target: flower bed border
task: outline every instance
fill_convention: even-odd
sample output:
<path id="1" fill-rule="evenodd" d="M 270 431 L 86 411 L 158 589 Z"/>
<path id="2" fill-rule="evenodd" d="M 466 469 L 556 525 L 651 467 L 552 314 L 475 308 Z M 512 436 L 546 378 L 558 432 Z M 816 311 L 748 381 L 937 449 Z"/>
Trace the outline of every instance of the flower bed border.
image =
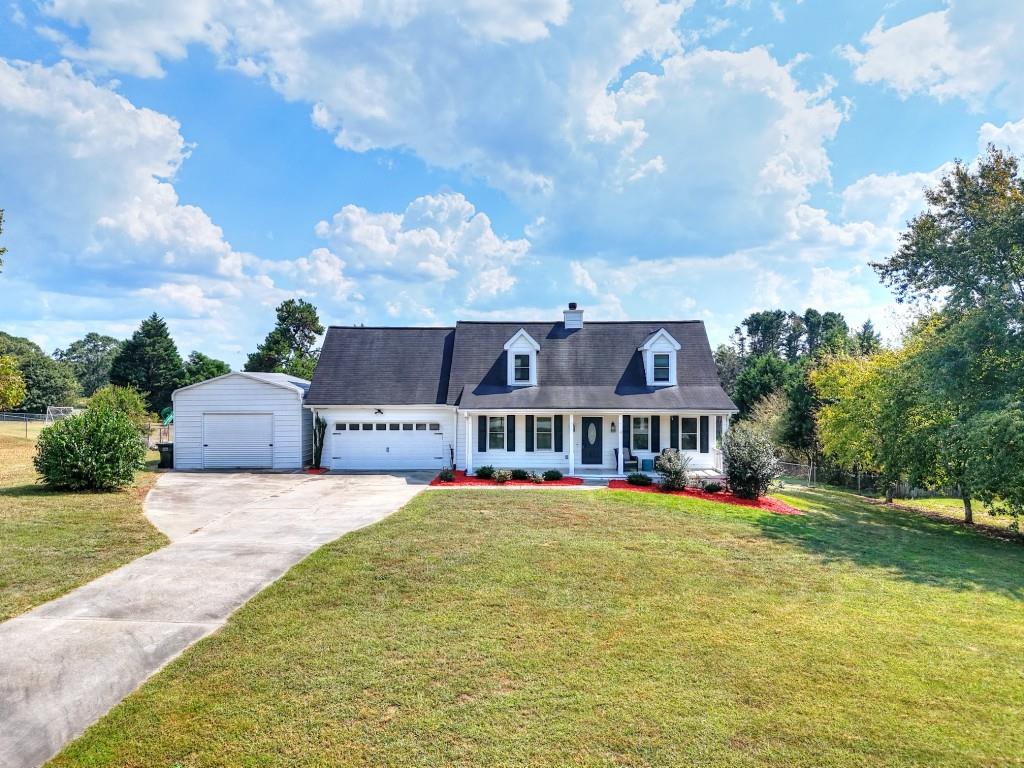
<path id="1" fill-rule="evenodd" d="M 803 515 L 803 512 L 781 501 L 768 496 L 763 496 L 756 500 L 741 498 L 727 491 L 723 491 L 712 494 L 697 488 L 688 488 L 677 491 L 664 491 L 658 485 L 640 486 L 632 485 L 625 480 L 613 479 L 608 482 L 608 488 L 612 490 L 622 490 L 673 495 L 684 495 L 705 500 L 764 510 L 783 515 Z"/>
<path id="2" fill-rule="evenodd" d="M 492 479 L 479 478 L 475 476 L 467 476 L 464 470 L 456 470 L 454 481 L 442 481 L 436 476 L 429 485 L 437 487 L 495 487 L 512 486 L 523 487 L 551 487 L 560 486 L 569 487 L 582 485 L 584 481 L 578 477 L 564 477 L 559 480 L 536 483 L 530 480 L 510 480 L 504 483 L 499 483 Z"/>

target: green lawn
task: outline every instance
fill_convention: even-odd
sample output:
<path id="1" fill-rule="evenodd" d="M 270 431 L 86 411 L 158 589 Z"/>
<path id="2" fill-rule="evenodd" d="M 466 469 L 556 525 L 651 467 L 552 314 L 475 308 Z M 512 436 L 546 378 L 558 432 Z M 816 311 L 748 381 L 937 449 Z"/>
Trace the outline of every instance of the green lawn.
<path id="1" fill-rule="evenodd" d="M 784 497 L 809 514 L 789 517 L 691 499 L 624 492 L 446 490 L 423 493 L 397 515 L 322 548 L 241 609 L 223 629 L 185 653 L 54 759 L 58 766 L 693 766 L 1009 766 L 1024 761 L 1024 546 L 981 536 L 942 522 L 821 492 L 798 492 Z"/>
<path id="2" fill-rule="evenodd" d="M 49 491 L 37 483 L 31 460 L 35 449 L 34 441 L 0 435 L 0 621 L 9 618 L 66 592 L 163 545 L 168 540 L 143 517 L 141 502 L 156 476 L 154 471 L 140 473 L 135 488 L 115 493 L 65 493 Z"/>

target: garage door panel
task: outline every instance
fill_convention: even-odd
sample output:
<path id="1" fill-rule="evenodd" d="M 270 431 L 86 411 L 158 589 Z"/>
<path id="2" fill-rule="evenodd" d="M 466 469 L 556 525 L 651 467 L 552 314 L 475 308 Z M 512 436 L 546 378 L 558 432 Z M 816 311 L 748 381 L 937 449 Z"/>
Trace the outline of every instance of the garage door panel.
<path id="1" fill-rule="evenodd" d="M 273 414 L 239 414 L 203 413 L 203 467 L 208 468 L 273 468 Z"/>
<path id="2" fill-rule="evenodd" d="M 371 429 L 364 429 L 362 424 L 349 425 L 342 431 L 335 431 L 332 435 L 331 467 L 335 469 L 374 470 L 429 469 L 442 467 L 447 463 L 444 454 L 445 446 L 443 433 L 439 430 L 421 429 L 395 429 L 388 423 L 380 430 L 374 423 Z"/>

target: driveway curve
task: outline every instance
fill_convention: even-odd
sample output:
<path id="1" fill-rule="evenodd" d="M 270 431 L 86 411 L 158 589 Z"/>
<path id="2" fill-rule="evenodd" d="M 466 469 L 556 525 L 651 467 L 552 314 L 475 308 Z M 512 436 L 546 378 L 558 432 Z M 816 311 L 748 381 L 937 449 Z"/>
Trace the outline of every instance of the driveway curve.
<path id="1" fill-rule="evenodd" d="M 397 475 L 323 475 L 202 472 L 164 474 L 144 502 L 146 515 L 173 543 L 105 575 L 64 596 L 0 625 L 0 767 L 25 768 L 43 763 L 188 646 L 219 628 L 233 611 L 315 549 L 345 533 L 373 523 L 396 511 L 426 486 L 432 475 L 417 473 Z"/>

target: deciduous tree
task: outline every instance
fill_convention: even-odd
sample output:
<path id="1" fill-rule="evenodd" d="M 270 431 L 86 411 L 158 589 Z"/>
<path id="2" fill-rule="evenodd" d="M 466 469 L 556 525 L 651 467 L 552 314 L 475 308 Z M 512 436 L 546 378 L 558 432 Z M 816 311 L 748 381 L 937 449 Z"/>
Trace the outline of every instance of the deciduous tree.
<path id="1" fill-rule="evenodd" d="M 208 356 L 197 351 L 193 351 L 184 364 L 185 375 L 183 382 L 183 386 L 196 383 L 227 374 L 231 372 L 230 366 L 225 362 Z"/>
<path id="2" fill-rule="evenodd" d="M 13 355 L 0 355 L 0 411 L 12 410 L 21 405 L 25 398 L 26 392 L 25 383 L 20 371 L 17 360 Z"/>
<path id="3" fill-rule="evenodd" d="M 71 343 L 66 349 L 57 349 L 54 353 L 54 358 L 71 365 L 84 395 L 91 396 L 95 391 L 109 383 L 111 366 L 123 343 L 122 341 L 110 336 L 89 332 L 84 338 Z"/>

